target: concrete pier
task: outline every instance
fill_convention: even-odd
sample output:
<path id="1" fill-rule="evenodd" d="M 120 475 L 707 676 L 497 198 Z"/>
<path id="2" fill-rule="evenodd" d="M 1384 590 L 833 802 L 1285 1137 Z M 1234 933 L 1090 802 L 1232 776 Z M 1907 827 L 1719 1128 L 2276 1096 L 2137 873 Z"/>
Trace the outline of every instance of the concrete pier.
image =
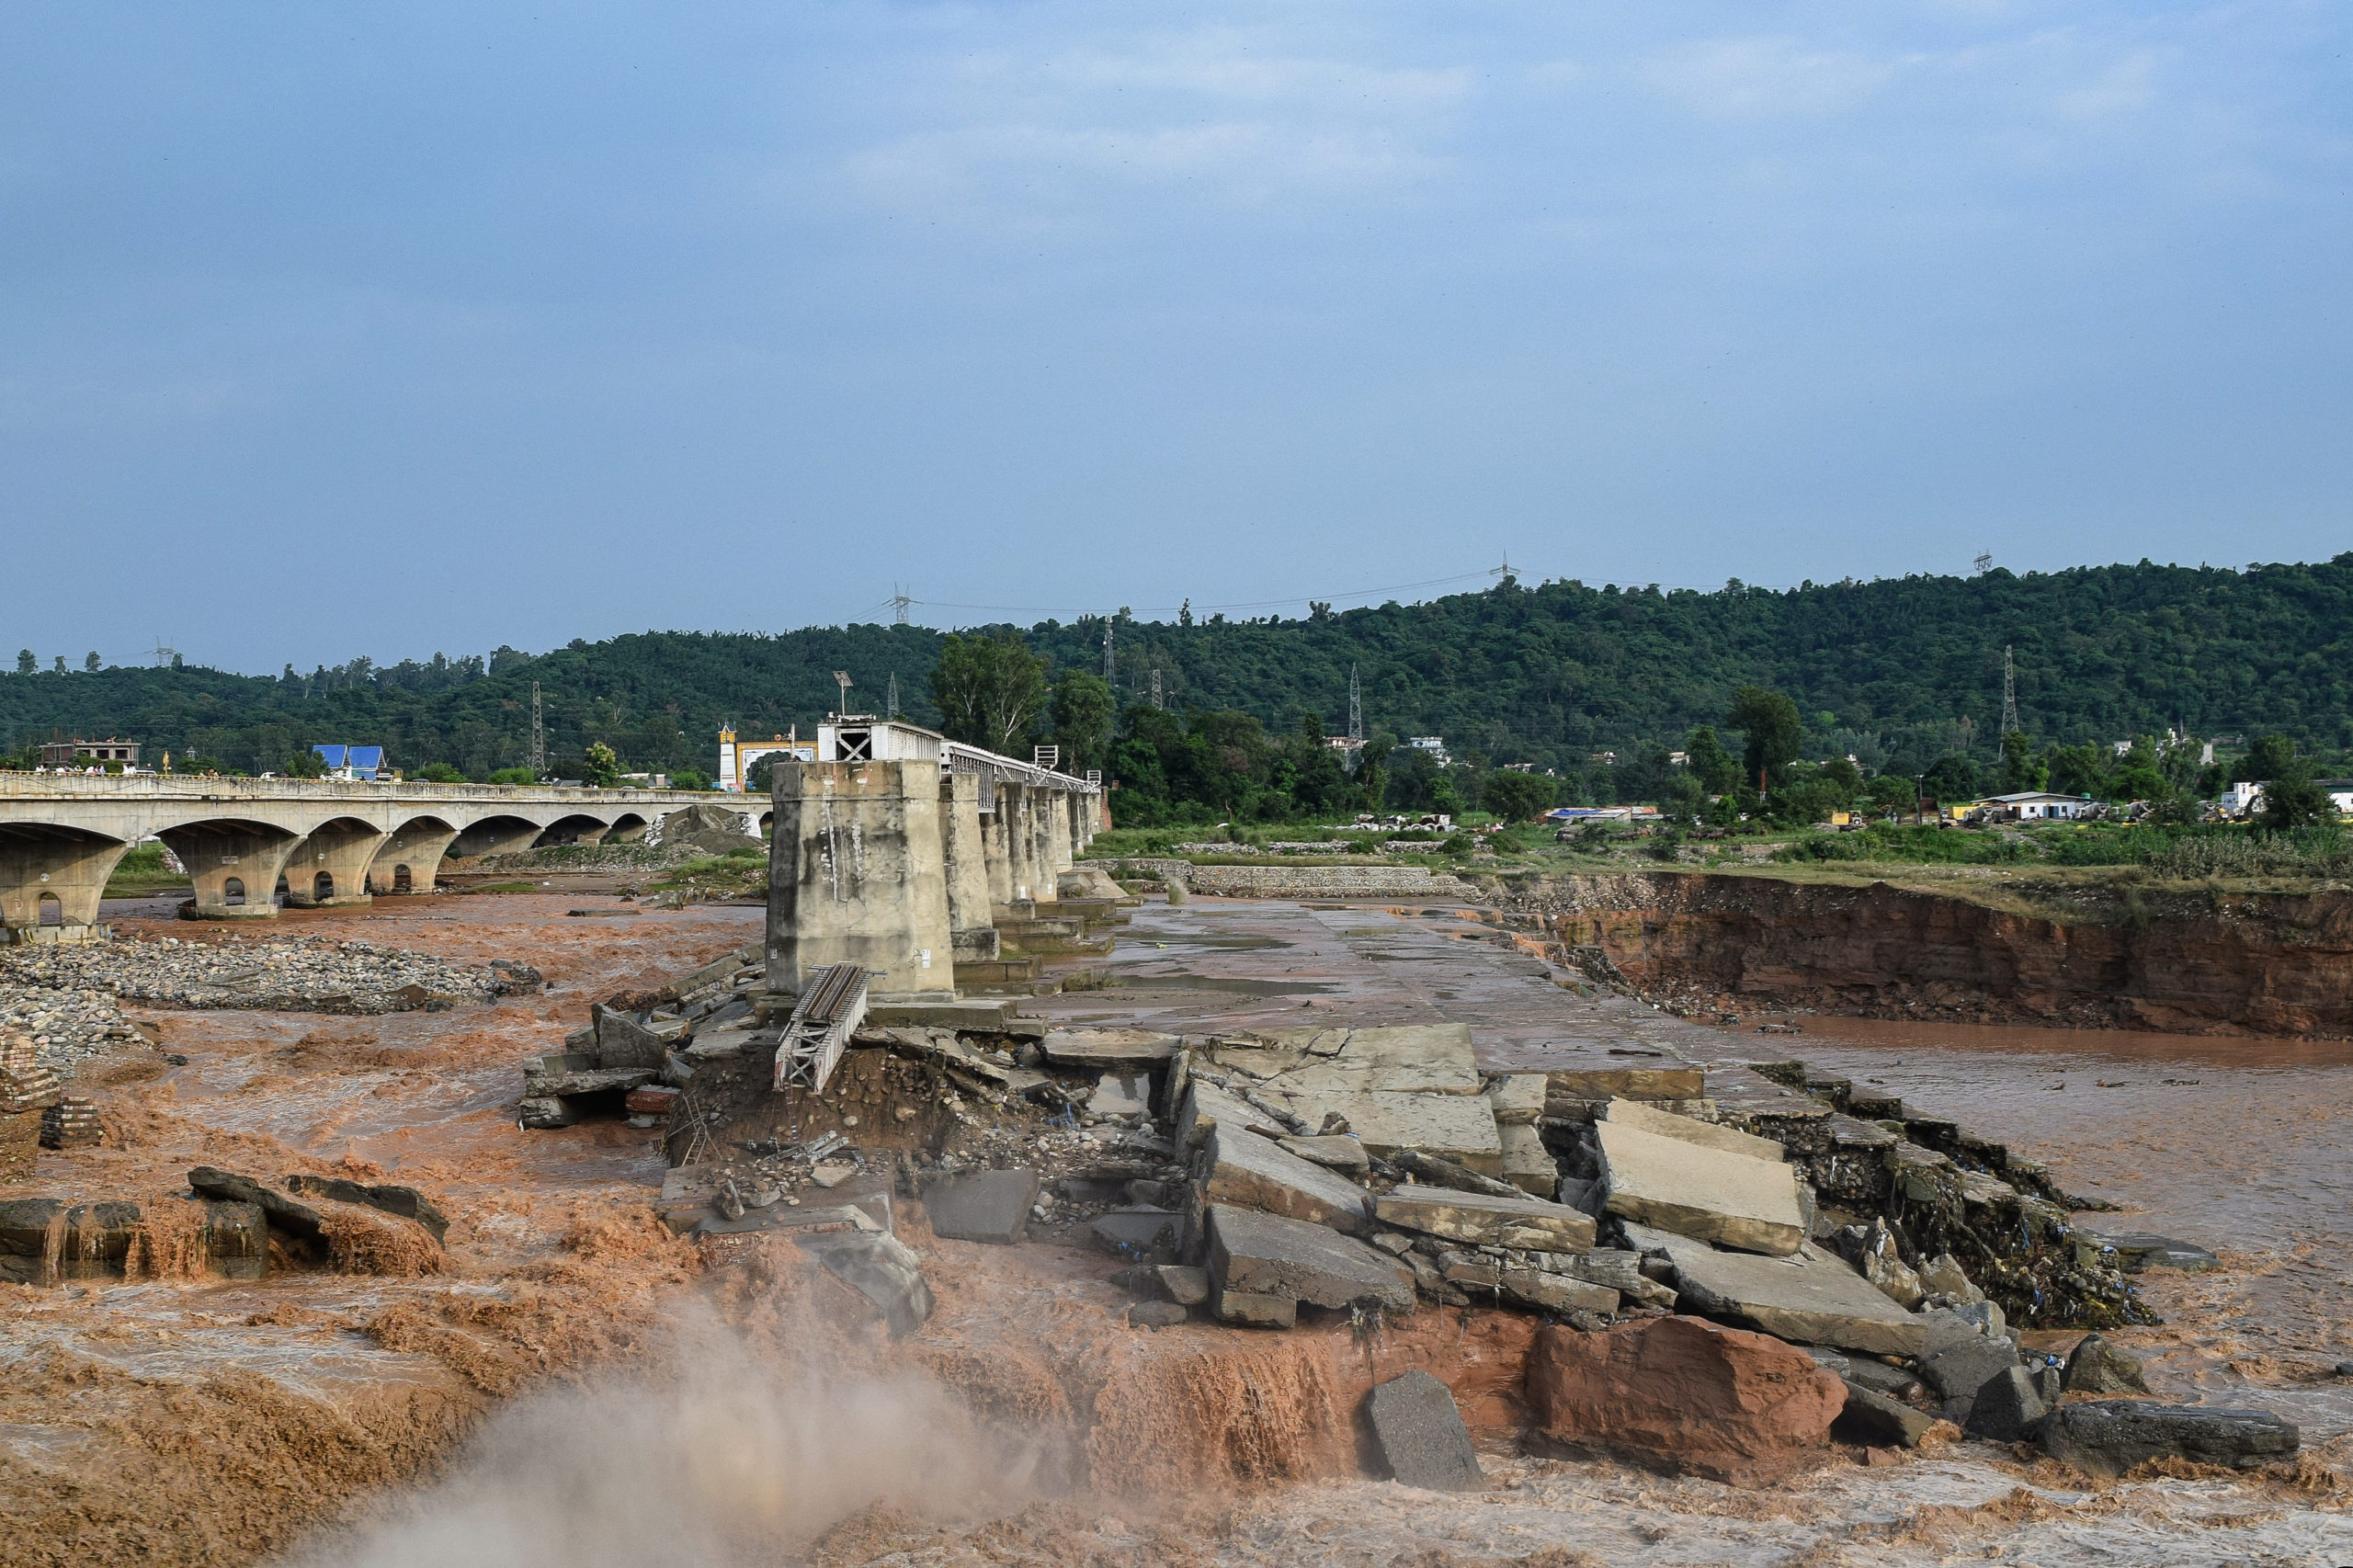
<path id="1" fill-rule="evenodd" d="M 941 824 L 949 915 L 953 959 L 960 962 L 995 960 L 1000 947 L 991 914 L 990 876 L 979 803 L 983 781 L 977 774 L 957 773 L 943 776 L 940 785 Z"/>
<path id="2" fill-rule="evenodd" d="M 953 953 L 941 820 L 939 764 L 913 759 L 878 762 L 775 762 L 772 766 L 774 819 L 767 919 L 767 983 L 771 990 L 800 993 L 812 971 L 852 961 L 873 972 L 869 994 L 875 998 L 943 1000 L 953 997 Z"/>
<path id="3" fill-rule="evenodd" d="M 305 907 L 363 905 L 369 902 L 366 879 L 385 834 L 370 824 L 352 819 L 339 819 L 317 828 L 290 853 L 284 869 L 288 905 Z"/>
<path id="4" fill-rule="evenodd" d="M 990 901 L 993 906 L 1012 902 L 1014 886 L 1007 827 L 1010 811 L 1006 800 L 1007 787 L 984 780 L 981 787 L 991 804 L 991 811 L 983 817 L 983 843 Z"/>

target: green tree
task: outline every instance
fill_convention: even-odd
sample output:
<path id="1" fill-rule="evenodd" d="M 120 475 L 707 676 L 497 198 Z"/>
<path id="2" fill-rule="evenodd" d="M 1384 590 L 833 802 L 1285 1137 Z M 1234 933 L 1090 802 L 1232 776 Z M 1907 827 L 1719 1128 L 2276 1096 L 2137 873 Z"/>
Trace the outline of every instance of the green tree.
<path id="1" fill-rule="evenodd" d="M 1111 687 L 1099 676 L 1086 671 L 1073 671 L 1061 676 L 1053 684 L 1051 709 L 1055 742 L 1061 746 L 1063 769 L 1074 772 L 1105 767 L 1113 733 L 1117 701 Z"/>
<path id="2" fill-rule="evenodd" d="M 418 770 L 415 777 L 419 781 L 441 784 L 452 784 L 467 782 L 466 778 L 462 771 L 449 763 L 438 761 L 427 765 Z"/>
<path id="3" fill-rule="evenodd" d="M 2072 746 L 2053 745 L 2046 749 L 2040 761 L 2046 775 L 2045 788 L 2061 794 L 2104 796 L 2111 753 L 2108 748 L 2090 742 Z"/>
<path id="4" fill-rule="evenodd" d="M 1741 686 L 1735 692 L 1733 704 L 1725 723 L 1743 732 L 1745 738 L 1744 759 L 1745 779 L 1764 790 L 1772 771 L 1797 758 L 1802 743 L 1802 730 L 1796 703 L 1787 696 L 1757 686 Z"/>
<path id="5" fill-rule="evenodd" d="M 621 761 L 611 746 L 601 741 L 590 744 L 584 754 L 582 766 L 584 782 L 596 788 L 610 788 L 618 781 L 622 770 Z"/>
<path id="6" fill-rule="evenodd" d="M 95 673 L 101 669 L 102 662 L 98 653 L 92 651 L 85 655 L 84 667 L 86 672 Z"/>
<path id="7" fill-rule="evenodd" d="M 527 785 L 538 782 L 537 775 L 528 767 L 515 767 L 494 770 L 489 774 L 486 782 L 495 785 Z"/>
<path id="8" fill-rule="evenodd" d="M 2268 833 L 2280 834 L 2335 821 L 2336 815 L 2332 799 L 2316 783 L 2309 761 L 2294 760 L 2265 783 L 2256 819 L 2259 827 Z"/>
<path id="9" fill-rule="evenodd" d="M 2030 740 L 2023 732 L 2012 731 L 2002 735 L 2001 787 L 2004 793 L 2018 793 L 2042 790 L 2048 787 L 2049 769 L 2034 756 Z"/>
<path id="10" fill-rule="evenodd" d="M 324 758 L 311 746 L 298 746 L 291 750 L 283 765 L 282 771 L 289 778 L 313 779 L 324 778 L 326 771 Z"/>
<path id="11" fill-rule="evenodd" d="M 699 768 L 688 767 L 674 769 L 669 776 L 670 787 L 675 790 L 700 791 L 710 790 L 712 782 L 710 777 Z"/>
<path id="12" fill-rule="evenodd" d="M 1709 795 L 1721 795 L 1730 791 L 1739 780 L 1741 771 L 1736 762 L 1723 747 L 1712 727 L 1703 725 L 1693 729 L 1685 742 L 1689 769 Z"/>
<path id="13" fill-rule="evenodd" d="M 2126 756 L 2119 760 L 2106 780 L 2106 798 L 2117 801 L 2162 801 L 2174 792 L 2164 776 L 2154 744 L 2145 738 L 2137 739 Z"/>
<path id="14" fill-rule="evenodd" d="M 949 634 L 930 677 L 931 698 L 942 715 L 942 733 L 955 739 L 1010 756 L 1024 751 L 1047 699 L 1047 667 L 1017 633 L 992 636 Z"/>
<path id="15" fill-rule="evenodd" d="M 1977 763 L 1964 756 L 1949 754 L 1941 757 L 1927 770 L 1922 785 L 1928 798 L 1944 805 L 1958 804 L 1978 799 L 1983 792 L 1982 774 Z"/>
<path id="16" fill-rule="evenodd" d="M 19 651 L 17 663 L 17 673 L 20 675 L 31 675 L 38 671 L 38 661 L 33 652 L 28 648 Z"/>
<path id="17" fill-rule="evenodd" d="M 1557 792 L 1557 779 L 1550 775 L 1501 769 L 1486 778 L 1481 796 L 1484 809 L 1506 821 L 1518 822 L 1533 818 L 1553 807 Z"/>
<path id="18" fill-rule="evenodd" d="M 2233 781 L 2268 781 L 2281 778 L 2292 771 L 2296 764 L 2296 746 L 2292 739 L 2285 734 L 2273 733 L 2258 736 L 2248 752 L 2233 765 L 2230 775 Z"/>
<path id="19" fill-rule="evenodd" d="M 67 664 L 64 656 L 61 654 L 54 657 L 53 667 L 53 673 L 63 674 L 67 673 Z"/>

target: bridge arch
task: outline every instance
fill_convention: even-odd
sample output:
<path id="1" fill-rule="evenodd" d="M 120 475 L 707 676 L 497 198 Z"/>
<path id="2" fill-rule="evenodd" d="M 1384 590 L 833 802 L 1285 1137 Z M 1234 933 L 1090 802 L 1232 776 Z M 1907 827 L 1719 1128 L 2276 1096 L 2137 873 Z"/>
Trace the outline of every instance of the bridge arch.
<path id="1" fill-rule="evenodd" d="M 11 933 L 41 928 L 45 903 L 53 903 L 58 928 L 88 927 L 97 924 L 105 883 L 131 844 L 125 840 L 74 827 L 28 824 L 0 824 L 0 926 Z"/>
<path id="2" fill-rule="evenodd" d="M 613 819 L 603 838 L 606 843 L 632 842 L 642 839 L 649 830 L 650 821 L 646 815 L 634 811 L 624 811 Z"/>
<path id="3" fill-rule="evenodd" d="M 463 827 L 448 851 L 452 858 L 471 859 L 494 854 L 520 852 L 534 846 L 544 830 L 543 823 L 520 814 L 502 812 L 480 818 Z"/>
<path id="4" fill-rule="evenodd" d="M 435 891 L 440 861 L 461 834 L 458 826 L 439 816 L 420 815 L 398 824 L 380 840 L 367 873 L 368 887 L 374 895 L 427 893 Z"/>
<path id="5" fill-rule="evenodd" d="M 596 845 L 602 841 L 608 828 L 606 818 L 585 812 L 574 812 L 559 816 L 546 827 L 533 846 L 542 847 L 569 844 Z"/>
<path id="6" fill-rule="evenodd" d="M 290 852 L 284 869 L 288 905 L 301 907 L 363 904 L 369 901 L 365 886 L 367 872 L 385 835 L 374 824 L 356 817 L 337 817 L 317 826 Z"/>
<path id="7" fill-rule="evenodd" d="M 198 918 L 268 918 L 277 913 L 272 892 L 294 850 L 306 836 L 266 822 L 233 818 L 216 818 L 167 826 L 158 835 L 187 869 L 195 890 L 195 913 Z M 233 903 L 228 896 L 228 883 L 234 881 L 240 896 Z"/>

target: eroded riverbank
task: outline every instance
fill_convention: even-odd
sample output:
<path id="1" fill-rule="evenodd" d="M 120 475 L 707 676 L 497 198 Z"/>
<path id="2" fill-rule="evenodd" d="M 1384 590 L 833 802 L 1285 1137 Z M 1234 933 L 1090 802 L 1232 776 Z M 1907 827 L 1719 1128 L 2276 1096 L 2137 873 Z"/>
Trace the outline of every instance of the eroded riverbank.
<path id="1" fill-rule="evenodd" d="M 1115 985 L 1040 1003 L 1058 1021 L 1177 1028 L 1461 1020 L 1498 1068 L 1797 1055 L 1967 1118 L 2085 1187 L 2225 1253 L 2224 1275 L 2146 1280 L 2172 1321 L 2139 1337 L 2161 1392 L 2213 1402 L 2306 1400 L 2307 1481 L 2181 1476 L 2104 1487 L 1981 1443 L 1926 1451 L 1891 1471 L 1840 1465 L 1762 1492 L 1514 1455 L 1512 1317 L 1426 1310 L 1370 1344 L 1347 1333 L 1263 1335 L 1196 1324 L 1152 1334 L 1127 1327 L 1111 1257 L 1053 1245 L 995 1248 L 932 1239 L 915 1210 L 904 1225 L 943 1302 L 932 1324 L 900 1345 L 833 1310 L 787 1249 L 702 1255 L 652 1227 L 659 1136 L 608 1121 L 523 1134 L 509 1120 L 520 1057 L 554 1048 L 596 995 L 651 986 L 748 938 L 758 911 L 706 908 L 611 921 L 566 920 L 563 901 L 523 896 L 294 917 L 466 960 L 529 959 L 558 989 L 449 1013 L 355 1020 L 233 1013 L 151 1015 L 190 1064 L 103 1087 L 133 1146 L 44 1159 L 43 1173 L 163 1184 L 198 1157 L 244 1156 L 264 1171 L 354 1169 L 430 1187 L 453 1217 L 449 1273 L 419 1280 L 291 1275 L 249 1284 L 125 1284 L 6 1297 L 12 1369 L 0 1506 L 54 1561 L 261 1561 L 302 1541 L 301 1560 L 374 1563 L 709 1562 L 1166 1563 L 1929 1562 L 1995 1549 L 2037 1562 L 2131 1562 L 2331 1561 L 2347 1538 L 2332 1489 L 2347 1422 L 2300 1368 L 2353 1342 L 2319 1267 L 2343 1253 L 2334 1176 L 2263 1198 L 2275 1224 L 2223 1235 L 2261 1127 L 2201 1112 L 2268 1093 L 2325 1141 L 2353 1075 L 2339 1062 L 2186 1068 L 2153 1056 L 2148 1090 L 2020 1088 L 2041 1059 L 1984 1040 L 1786 1037 L 1704 1028 L 1620 996 L 1581 997 L 1492 927 L 1442 915 L 1209 901 L 1144 907 L 1104 968 Z M 1281 1449 L 1286 1403 L 1323 1399 L 1344 1416 L 1367 1384 L 1417 1364 L 1447 1373 L 1485 1447 L 1492 1490 L 1461 1499 L 1356 1480 L 1353 1454 Z M 1072 1491 L 1071 1433 L 1128 1461 L 1129 1486 Z M 2202 1187 L 2172 1179 L 2203 1159 L 2217 1175 Z M 2166 1138 L 2162 1165 L 2133 1152 Z"/>

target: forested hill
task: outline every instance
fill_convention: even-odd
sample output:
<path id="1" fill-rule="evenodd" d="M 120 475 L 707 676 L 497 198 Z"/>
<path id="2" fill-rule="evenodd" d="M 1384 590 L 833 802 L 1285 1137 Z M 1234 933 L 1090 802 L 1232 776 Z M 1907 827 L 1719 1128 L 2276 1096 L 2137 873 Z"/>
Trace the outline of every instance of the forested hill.
<path id="1" fill-rule="evenodd" d="M 1961 744 L 1990 756 L 2001 710 L 2003 648 L 2014 647 L 2024 725 L 2040 741 L 2112 740 L 2184 723 L 2197 735 L 2280 730 L 2320 750 L 2353 744 L 2353 552 L 2322 563 L 2220 569 L 2140 565 L 1804 585 L 1789 591 L 1620 589 L 1556 582 L 1280 620 L 1114 623 L 1113 651 L 1122 701 L 1144 698 L 1157 668 L 1167 707 L 1244 710 L 1285 731 L 1312 710 L 1333 731 L 1345 727 L 1350 665 L 1359 669 L 1367 733 L 1438 735 L 1488 760 L 1580 767 L 1592 751 L 1679 739 L 1693 724 L 1721 720 L 1734 687 L 1751 682 L 1790 693 L 1805 717 L 1810 752 L 1856 752 L 1869 764 L 1917 767 Z M 575 758 L 591 740 L 608 741 L 631 767 L 710 768 L 721 722 L 757 734 L 812 723 L 835 703 L 834 669 L 852 673 L 855 706 L 880 710 L 894 673 L 906 712 L 930 717 L 926 681 L 942 636 L 923 627 L 863 625 L 767 635 L 650 632 L 529 656 L 506 648 L 493 656 L 248 677 L 195 667 L 0 674 L 0 749 L 14 751 L 55 734 L 117 734 L 257 770 L 315 741 L 382 742 L 400 766 L 448 761 L 474 775 L 521 760 L 528 743 L 531 683 L 541 685 L 554 758 Z M 1022 635 L 1057 668 L 1103 668 L 1103 620 L 1029 628 Z"/>

